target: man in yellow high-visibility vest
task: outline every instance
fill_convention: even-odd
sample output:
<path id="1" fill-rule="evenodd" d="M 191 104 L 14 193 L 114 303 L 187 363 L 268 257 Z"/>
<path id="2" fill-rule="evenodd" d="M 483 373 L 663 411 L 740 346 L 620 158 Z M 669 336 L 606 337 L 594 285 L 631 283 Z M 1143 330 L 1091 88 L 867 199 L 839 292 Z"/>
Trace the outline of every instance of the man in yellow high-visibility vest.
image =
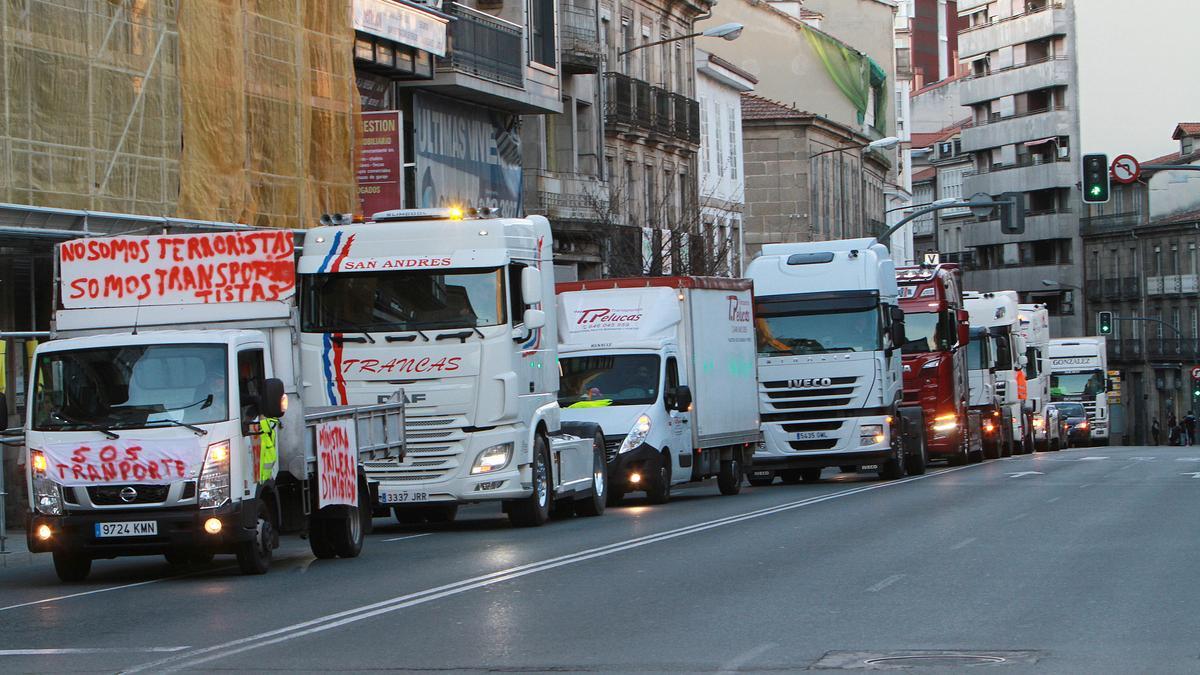
<path id="1" fill-rule="evenodd" d="M 274 418 L 260 417 L 259 424 L 261 433 L 259 437 L 260 443 L 259 470 L 258 482 L 264 483 L 272 479 L 278 458 L 277 445 L 277 436 L 278 420 Z"/>

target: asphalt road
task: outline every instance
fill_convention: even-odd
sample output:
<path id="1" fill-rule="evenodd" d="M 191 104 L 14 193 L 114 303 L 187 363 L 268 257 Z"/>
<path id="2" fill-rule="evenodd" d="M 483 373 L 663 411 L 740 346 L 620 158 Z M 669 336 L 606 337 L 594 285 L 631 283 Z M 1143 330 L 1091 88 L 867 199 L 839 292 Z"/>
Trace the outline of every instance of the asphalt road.
<path id="1" fill-rule="evenodd" d="M 887 484 L 867 475 L 827 473 L 821 484 L 747 488 L 737 497 L 721 497 L 712 482 L 687 488 L 667 506 L 653 507 L 635 501 L 597 518 L 571 518 L 536 529 L 511 529 L 496 508 L 472 507 L 449 527 L 405 528 L 380 518 L 359 559 L 315 561 L 302 540 L 289 538 L 267 576 L 240 577 L 229 558 L 179 574 L 158 557 L 96 562 L 87 584 L 62 585 L 46 559 L 0 570 L 0 672 L 184 670 L 743 671 L 891 668 L 958 670 L 968 665 L 1004 673 L 1192 673 L 1200 671 L 1200 541 L 1197 536 L 1200 448 L 1089 448 L 992 461 Z"/>

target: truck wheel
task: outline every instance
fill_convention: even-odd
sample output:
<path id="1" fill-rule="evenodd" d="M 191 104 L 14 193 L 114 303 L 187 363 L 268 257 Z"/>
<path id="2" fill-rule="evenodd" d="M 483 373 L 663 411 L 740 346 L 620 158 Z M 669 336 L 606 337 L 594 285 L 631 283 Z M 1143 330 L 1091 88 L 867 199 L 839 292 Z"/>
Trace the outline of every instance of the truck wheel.
<path id="1" fill-rule="evenodd" d="M 1002 429 L 1002 438 L 1001 457 L 1012 457 L 1015 453 L 1016 447 L 1016 441 L 1013 437 L 1011 425 L 1006 423 L 1004 429 Z"/>
<path id="2" fill-rule="evenodd" d="M 533 487 L 531 495 L 523 499 L 510 502 L 508 514 L 513 525 L 521 527 L 541 526 L 550 518 L 550 506 L 553 499 L 550 470 L 546 441 L 540 434 L 535 437 L 531 470 Z"/>
<path id="3" fill-rule="evenodd" d="M 878 472 L 880 477 L 884 480 L 896 480 L 905 477 L 905 462 L 899 450 L 888 459 L 880 464 Z"/>
<path id="4" fill-rule="evenodd" d="M 427 521 L 431 524 L 444 524 L 453 522 L 456 518 L 459 505 L 455 503 L 443 505 L 439 504 L 426 506 L 423 510 Z"/>
<path id="5" fill-rule="evenodd" d="M 310 519 L 308 537 L 310 549 L 315 557 L 319 559 L 331 559 L 337 556 L 337 552 L 329 536 L 329 530 L 326 519 L 314 513 Z"/>
<path id="6" fill-rule="evenodd" d="M 907 475 L 922 475 L 926 473 L 928 457 L 923 423 L 913 427 L 903 440 L 908 445 L 905 460 L 905 467 Z"/>
<path id="7" fill-rule="evenodd" d="M 665 504 L 670 500 L 671 486 L 671 457 L 669 449 L 665 449 L 660 453 L 655 478 L 650 483 L 646 490 L 648 501 L 652 504 Z"/>
<path id="8" fill-rule="evenodd" d="M 722 495 L 735 495 L 740 493 L 743 476 L 744 472 L 740 456 L 741 451 L 735 449 L 732 460 L 721 460 L 718 478 L 718 486 Z"/>
<path id="9" fill-rule="evenodd" d="M 592 490 L 590 496 L 575 502 L 574 507 L 576 515 L 586 517 L 600 516 L 604 512 L 608 495 L 608 486 L 607 467 L 603 434 L 597 430 L 593 442 L 593 461 Z"/>
<path id="10" fill-rule="evenodd" d="M 1001 445 L 1003 442 L 1003 438 L 998 438 L 990 440 L 982 438 L 983 454 L 986 459 L 992 460 L 999 459 L 1001 454 Z"/>
<path id="11" fill-rule="evenodd" d="M 60 580 L 64 582 L 82 582 L 89 576 L 92 560 L 86 556 L 58 551 L 54 551 L 52 556 L 55 571 Z"/>
<path id="12" fill-rule="evenodd" d="M 778 472 L 782 483 L 791 485 L 800 483 L 802 479 L 802 472 L 798 469 L 786 469 Z"/>
<path id="13" fill-rule="evenodd" d="M 329 534 L 334 549 L 339 557 L 346 558 L 354 558 L 360 554 L 364 539 L 363 520 L 358 507 L 340 506 L 335 508 L 334 516 L 326 519 L 326 530 Z"/>
<path id="14" fill-rule="evenodd" d="M 265 574 L 269 569 L 272 557 L 275 532 L 268 513 L 265 501 L 259 499 L 258 504 L 257 520 L 253 538 L 249 541 L 238 544 L 236 551 L 236 555 L 240 571 L 244 574 Z"/>
<path id="15" fill-rule="evenodd" d="M 761 476 L 756 476 L 752 473 L 748 477 L 749 484 L 754 487 L 765 487 L 769 486 L 773 483 L 775 476 L 773 473 L 769 475 Z"/>
<path id="16" fill-rule="evenodd" d="M 799 470 L 801 479 L 804 483 L 812 483 L 819 482 L 822 474 L 822 468 L 808 468 Z"/>

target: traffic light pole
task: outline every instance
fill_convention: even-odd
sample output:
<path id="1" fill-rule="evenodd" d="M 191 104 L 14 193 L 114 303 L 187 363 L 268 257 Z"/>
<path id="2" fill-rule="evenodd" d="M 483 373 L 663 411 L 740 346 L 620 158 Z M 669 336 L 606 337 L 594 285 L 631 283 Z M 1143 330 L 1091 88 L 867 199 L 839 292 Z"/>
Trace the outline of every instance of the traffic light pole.
<path id="1" fill-rule="evenodd" d="M 890 236 L 906 224 L 924 215 L 945 209 L 966 207 L 970 208 L 977 207 L 1000 207 L 1014 204 L 1009 200 L 974 200 L 972 201 L 963 201 L 950 204 L 932 205 L 918 210 L 900 220 L 883 233 L 877 237 L 878 242 L 886 244 L 890 240 Z"/>

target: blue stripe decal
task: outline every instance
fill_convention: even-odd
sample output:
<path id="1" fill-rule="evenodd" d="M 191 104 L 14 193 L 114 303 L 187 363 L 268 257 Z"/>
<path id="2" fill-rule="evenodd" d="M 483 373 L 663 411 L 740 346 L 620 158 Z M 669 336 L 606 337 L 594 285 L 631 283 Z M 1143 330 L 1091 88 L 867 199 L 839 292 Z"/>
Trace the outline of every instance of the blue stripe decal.
<path id="1" fill-rule="evenodd" d="M 336 256 L 342 237 L 342 232 L 338 230 L 335 234 L 330 248 L 326 256 L 317 271 L 319 273 L 324 273 L 328 270 L 330 263 Z"/>
<path id="2" fill-rule="evenodd" d="M 332 333 L 325 333 L 323 336 L 323 342 L 322 361 L 327 387 L 327 393 L 330 405 L 338 405 L 335 389 L 331 359 L 332 343 Z"/>

